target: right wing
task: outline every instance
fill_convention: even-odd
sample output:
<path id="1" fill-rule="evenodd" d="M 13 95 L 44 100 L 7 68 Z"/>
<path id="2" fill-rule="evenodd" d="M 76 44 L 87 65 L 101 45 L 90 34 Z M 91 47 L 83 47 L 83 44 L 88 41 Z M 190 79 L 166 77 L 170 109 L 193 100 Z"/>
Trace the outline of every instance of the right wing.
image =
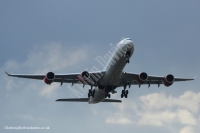
<path id="1" fill-rule="evenodd" d="M 122 76 L 119 84 L 118 87 L 120 87 L 124 86 L 125 82 L 126 83 L 129 85 L 139 85 L 138 81 L 137 80 L 139 74 L 133 73 L 124 72 Z M 159 86 L 161 84 L 163 84 L 163 79 L 164 81 L 165 76 L 155 76 L 149 75 L 147 80 L 144 84 L 151 86 L 149 85 L 153 84 L 157 84 Z M 184 81 L 188 81 L 193 80 L 197 77 L 191 78 L 184 78 L 174 77 L 174 82 Z"/>
<path id="2" fill-rule="evenodd" d="M 138 74 L 134 73 L 130 73 L 126 72 L 127 73 L 123 74 L 122 79 L 125 80 L 130 81 L 137 80 L 139 74 L 137 73 Z M 155 81 L 160 81 L 158 80 L 162 81 L 164 78 L 164 76 L 155 76 L 149 75 L 148 78 L 148 80 Z M 193 80 L 197 77 L 191 78 L 181 78 L 175 77 L 174 79 L 175 83 L 177 81 L 184 81 Z"/>

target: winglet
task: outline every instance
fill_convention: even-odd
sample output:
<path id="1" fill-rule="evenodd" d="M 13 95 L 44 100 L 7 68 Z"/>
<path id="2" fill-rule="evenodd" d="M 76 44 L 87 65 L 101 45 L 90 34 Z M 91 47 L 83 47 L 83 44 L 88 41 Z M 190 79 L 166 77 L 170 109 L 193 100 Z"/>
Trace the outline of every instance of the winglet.
<path id="1" fill-rule="evenodd" d="M 195 80 L 197 76 L 195 76 L 194 78 Z"/>
<path id="2" fill-rule="evenodd" d="M 5 73 L 9 76 L 11 75 L 9 73 L 5 71 Z"/>

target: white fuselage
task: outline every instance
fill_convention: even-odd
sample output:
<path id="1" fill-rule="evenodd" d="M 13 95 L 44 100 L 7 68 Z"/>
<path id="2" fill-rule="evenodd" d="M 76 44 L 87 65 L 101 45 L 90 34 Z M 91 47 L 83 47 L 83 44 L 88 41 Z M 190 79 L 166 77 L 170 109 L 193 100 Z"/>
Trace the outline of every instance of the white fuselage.
<path id="1" fill-rule="evenodd" d="M 105 74 L 102 79 L 100 83 L 101 85 L 106 87 L 107 86 L 118 86 L 120 80 L 122 75 L 122 71 L 127 63 L 126 60 L 127 59 L 129 59 L 132 55 L 134 51 L 134 45 L 131 39 L 127 38 L 128 39 L 122 39 L 124 40 L 120 41 L 116 47 L 115 51 L 111 57 L 105 68 L 106 73 Z M 105 89 L 101 89 L 97 87 L 95 89 L 95 94 L 93 98 L 92 95 L 89 99 L 88 103 L 97 103 L 103 101 L 105 98 L 105 93 L 106 95 Z M 129 55 L 126 55 L 127 51 L 129 51 Z"/>

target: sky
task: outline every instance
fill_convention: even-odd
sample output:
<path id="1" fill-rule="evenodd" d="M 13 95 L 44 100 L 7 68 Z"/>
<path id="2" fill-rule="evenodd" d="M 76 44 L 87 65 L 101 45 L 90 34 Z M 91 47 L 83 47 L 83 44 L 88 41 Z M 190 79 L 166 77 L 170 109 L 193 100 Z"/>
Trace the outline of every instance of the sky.
<path id="1" fill-rule="evenodd" d="M 93 0 L 77 1 L 79 0 L 60 0 L 56 1 L 48 0 L 36 0 L 32 1 L 24 0 L 0 0 L 0 7 L 0 79 L 0 132 L 5 132 L 14 133 L 19 131 L 4 128 L 14 126 L 15 127 L 19 126 L 34 127 L 47 127 L 48 129 L 19 130 L 23 133 L 28 132 L 34 133 L 73 132 L 94 132 L 99 133 L 103 132 L 128 133 L 138 132 L 143 133 L 197 133 L 200 129 L 200 87 L 199 83 L 200 69 L 200 55 L 199 51 L 200 33 L 200 1 L 196 0 L 189 1 L 183 0 L 172 1 L 144 0 L 139 1 L 127 0 L 122 1 L 118 0 L 101 1 Z M 53 83 L 49 86 L 42 81 L 16 78 L 7 76 L 4 72 L 5 70 L 11 73 L 32 74 L 45 74 L 51 70 L 56 74 L 80 72 L 96 67 L 99 71 L 103 69 L 101 65 L 94 59 L 98 56 L 103 56 L 124 37 L 132 38 L 135 48 L 134 54 L 123 71 L 137 73 L 145 72 L 149 75 L 165 76 L 168 74 L 172 74 L 176 77 L 192 78 L 196 76 L 198 77 L 193 81 L 175 83 L 169 87 L 153 85 L 149 88 L 143 84 L 140 88 L 137 86 L 131 86 L 127 100 L 122 98 L 122 103 L 115 104 L 111 103 L 101 103 L 92 105 L 85 103 L 62 103 L 55 102 L 56 99 L 63 98 L 74 98 L 78 97 L 69 88 L 70 84 L 65 84 Z M 118 93 L 111 96 L 114 99 L 121 99 L 120 96 L 122 88 L 116 88 Z M 87 97 L 87 92 L 82 92 L 81 97 Z"/>

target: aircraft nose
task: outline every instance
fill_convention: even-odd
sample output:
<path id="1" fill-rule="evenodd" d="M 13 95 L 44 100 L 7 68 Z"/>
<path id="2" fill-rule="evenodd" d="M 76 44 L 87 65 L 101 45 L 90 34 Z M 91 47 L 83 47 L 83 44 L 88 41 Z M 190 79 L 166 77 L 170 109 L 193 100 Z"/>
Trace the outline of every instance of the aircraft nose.
<path id="1" fill-rule="evenodd" d="M 133 41 L 131 40 L 126 40 L 125 45 L 125 46 L 130 48 L 134 47 Z"/>
<path id="2" fill-rule="evenodd" d="M 132 49 L 134 47 L 133 40 L 132 42 L 131 38 L 126 38 L 122 40 L 121 40 L 118 45 L 118 46 L 123 47 L 127 47 L 125 48 Z"/>
<path id="3" fill-rule="evenodd" d="M 134 45 L 132 41 L 133 40 L 127 40 L 126 43 L 125 43 L 123 48 L 127 50 L 128 51 L 132 51 L 133 53 L 134 49 Z"/>

